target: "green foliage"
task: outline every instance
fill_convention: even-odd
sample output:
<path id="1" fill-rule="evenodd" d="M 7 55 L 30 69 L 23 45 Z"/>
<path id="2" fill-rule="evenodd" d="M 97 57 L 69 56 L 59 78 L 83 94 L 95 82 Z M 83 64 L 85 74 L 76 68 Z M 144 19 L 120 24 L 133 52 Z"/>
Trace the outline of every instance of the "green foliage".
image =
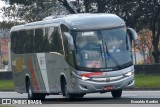
<path id="1" fill-rule="evenodd" d="M 46 17 L 51 15 L 54 14 L 54 15 L 61 14 L 66 14 L 67 11 L 66 10 L 59 2 L 56 1 L 58 0 L 10 0 L 10 6 L 8 7 L 3 7 L 2 11 L 3 11 L 5 16 L 15 20 L 21 20 L 27 22 L 39 21 Z"/>
<path id="2" fill-rule="evenodd" d="M 3 21 L 4 22 L 0 22 L 0 28 L 2 28 L 5 29 L 3 28 L 9 29 L 16 24 L 14 23 Z"/>
<path id="3" fill-rule="evenodd" d="M 152 75 L 142 74 L 136 74 L 135 77 L 135 88 L 160 88 L 160 84 L 159 77 L 160 79 L 160 74 L 156 75 Z"/>
<path id="4" fill-rule="evenodd" d="M 14 90 L 14 84 L 12 80 L 0 80 L 0 91 L 9 90 Z"/>

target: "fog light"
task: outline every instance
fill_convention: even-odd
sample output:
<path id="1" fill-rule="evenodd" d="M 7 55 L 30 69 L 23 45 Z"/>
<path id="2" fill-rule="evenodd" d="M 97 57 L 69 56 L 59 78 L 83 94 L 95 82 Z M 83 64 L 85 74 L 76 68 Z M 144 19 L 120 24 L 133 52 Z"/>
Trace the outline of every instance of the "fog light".
<path id="1" fill-rule="evenodd" d="M 133 81 L 131 81 L 127 84 L 129 85 L 132 84 Z"/>

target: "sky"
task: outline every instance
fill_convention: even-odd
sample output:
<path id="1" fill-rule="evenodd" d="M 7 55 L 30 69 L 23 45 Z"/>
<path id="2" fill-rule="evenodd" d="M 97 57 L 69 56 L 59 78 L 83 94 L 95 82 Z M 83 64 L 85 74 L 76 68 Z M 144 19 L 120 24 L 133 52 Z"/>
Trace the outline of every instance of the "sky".
<path id="1" fill-rule="evenodd" d="M 0 0 L 0 21 L 3 21 L 2 14 L 3 14 L 1 10 L 4 5 L 5 7 L 5 5 L 4 1 Z"/>

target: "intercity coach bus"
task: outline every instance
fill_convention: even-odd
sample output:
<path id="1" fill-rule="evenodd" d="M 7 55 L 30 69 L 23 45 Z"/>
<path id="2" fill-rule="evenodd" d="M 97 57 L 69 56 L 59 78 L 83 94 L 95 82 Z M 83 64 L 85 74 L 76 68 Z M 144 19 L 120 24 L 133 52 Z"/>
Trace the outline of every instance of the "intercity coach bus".
<path id="1" fill-rule="evenodd" d="M 11 63 L 13 78 L 15 86 L 15 91 L 19 93 L 28 93 L 28 99 L 44 99 L 46 95 L 63 95 L 66 99 L 83 97 L 85 94 L 98 92 L 100 93 L 111 92 L 113 98 L 120 98 L 122 94 L 122 90 L 128 88 L 134 88 L 134 66 L 132 60 L 132 42 L 137 43 L 137 33 L 131 28 L 127 28 L 124 21 L 119 17 L 113 14 L 76 14 L 72 15 L 67 15 L 58 17 L 54 17 L 46 18 L 41 21 L 29 23 L 12 27 L 10 33 L 10 46 Z"/>

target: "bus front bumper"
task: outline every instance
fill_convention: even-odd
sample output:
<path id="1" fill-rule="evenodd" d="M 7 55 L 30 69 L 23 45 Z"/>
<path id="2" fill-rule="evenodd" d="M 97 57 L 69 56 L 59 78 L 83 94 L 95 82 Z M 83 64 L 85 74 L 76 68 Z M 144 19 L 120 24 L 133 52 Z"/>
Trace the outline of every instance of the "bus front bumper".
<path id="1" fill-rule="evenodd" d="M 71 85 L 71 90 L 70 90 L 71 92 L 69 93 L 85 93 L 83 94 L 88 93 L 103 92 L 109 92 L 113 90 L 124 89 L 132 89 L 134 86 L 134 74 L 132 75 L 116 81 L 106 82 L 98 82 L 87 80 L 77 79 L 77 84 L 75 85 Z"/>

